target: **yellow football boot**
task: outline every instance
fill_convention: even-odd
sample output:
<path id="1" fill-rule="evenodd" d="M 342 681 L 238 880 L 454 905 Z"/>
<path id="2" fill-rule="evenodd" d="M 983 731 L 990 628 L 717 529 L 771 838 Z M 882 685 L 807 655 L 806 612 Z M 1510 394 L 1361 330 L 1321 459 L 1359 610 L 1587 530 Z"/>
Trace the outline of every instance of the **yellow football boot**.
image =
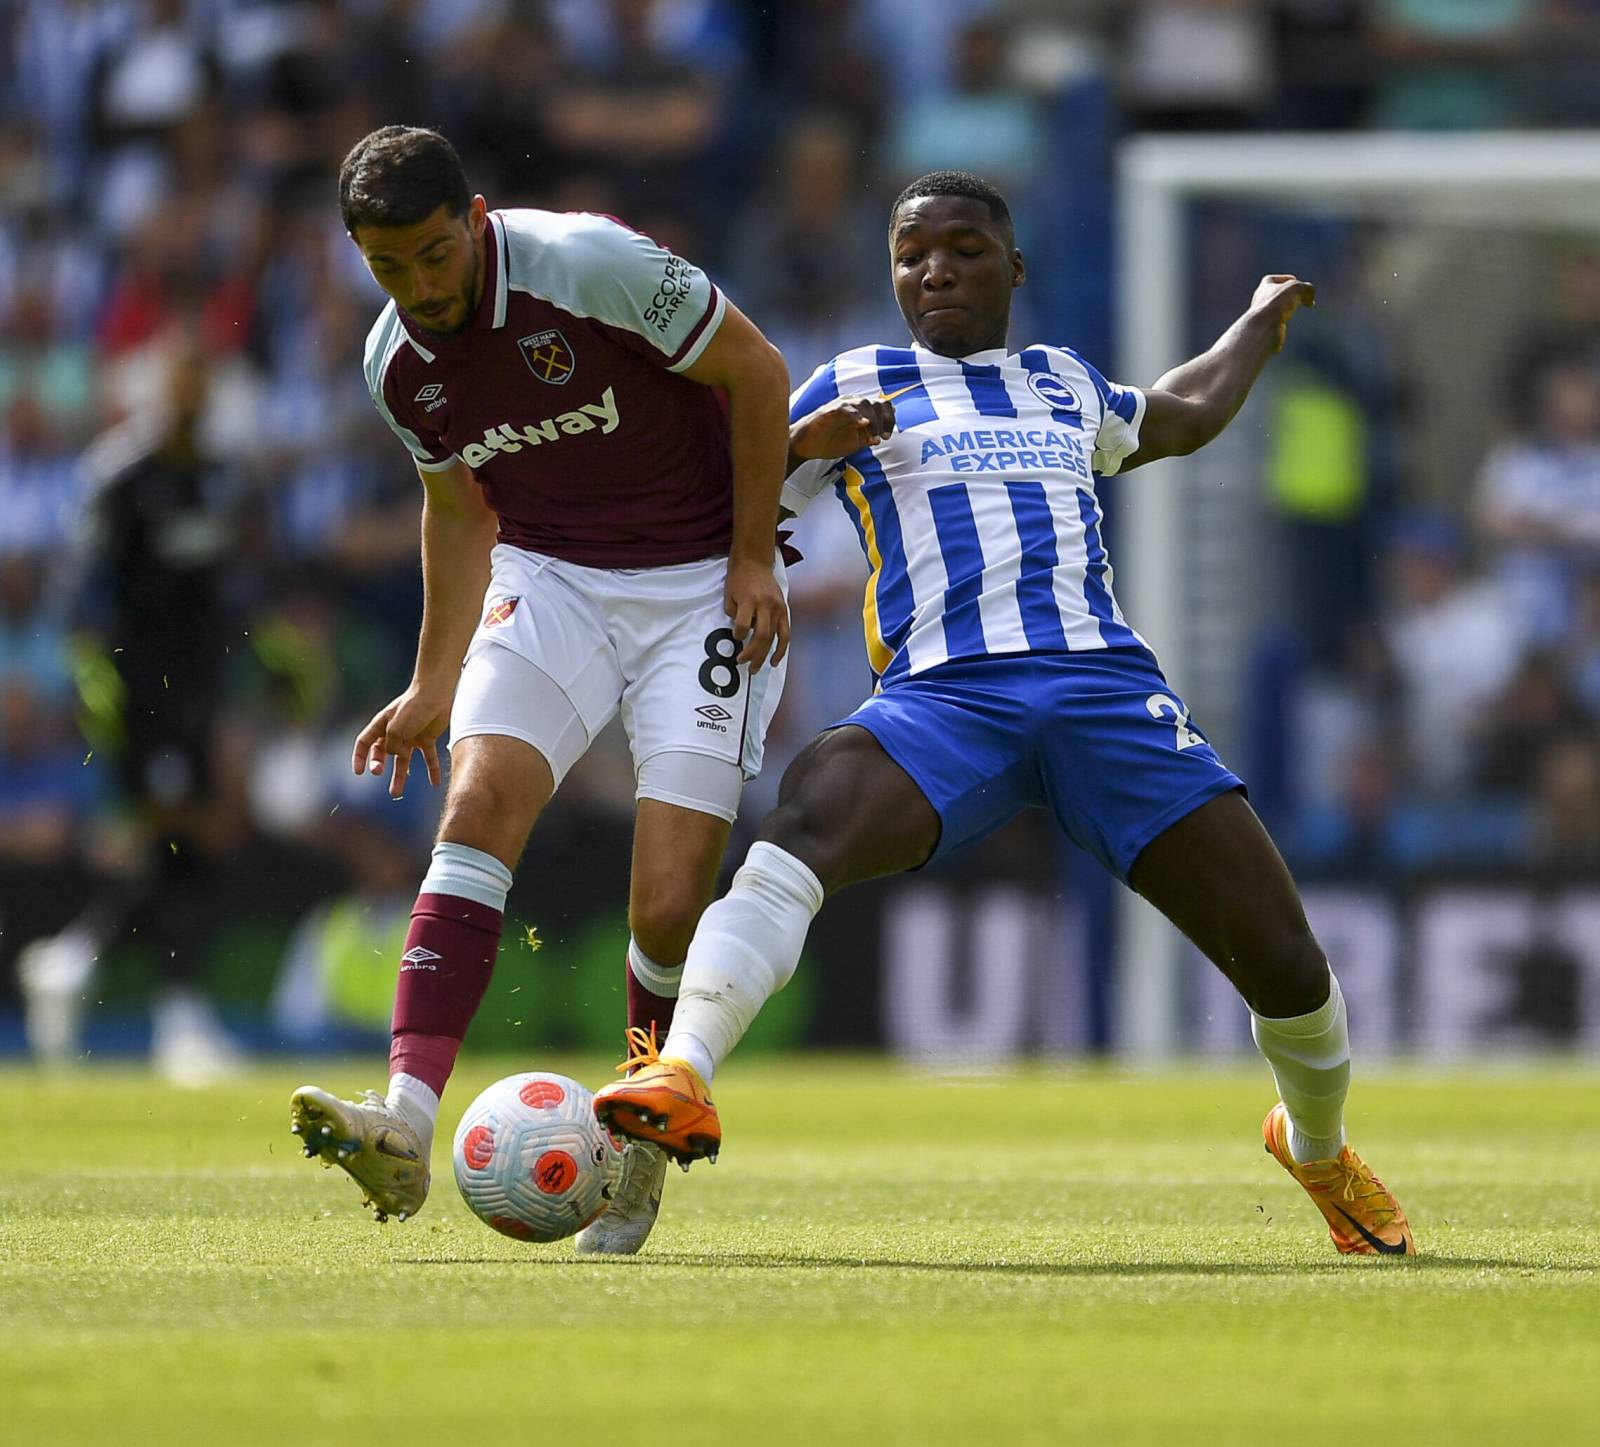
<path id="1" fill-rule="evenodd" d="M 721 1142 L 720 1121 L 708 1088 L 696 1070 L 686 1061 L 660 1056 L 653 1031 L 631 1026 L 626 1033 L 633 1053 L 618 1069 L 626 1078 L 601 1088 L 594 1097 L 596 1117 L 608 1131 L 659 1147 L 686 1171 L 693 1160 L 716 1161 Z"/>
<path id="2" fill-rule="evenodd" d="M 1295 1161 L 1288 1144 L 1288 1116 L 1282 1102 L 1268 1112 L 1262 1127 L 1265 1148 L 1306 1191 L 1328 1222 L 1330 1235 L 1340 1254 L 1415 1255 L 1415 1244 L 1402 1206 L 1355 1152 L 1346 1144 L 1335 1159 L 1302 1163 Z"/>

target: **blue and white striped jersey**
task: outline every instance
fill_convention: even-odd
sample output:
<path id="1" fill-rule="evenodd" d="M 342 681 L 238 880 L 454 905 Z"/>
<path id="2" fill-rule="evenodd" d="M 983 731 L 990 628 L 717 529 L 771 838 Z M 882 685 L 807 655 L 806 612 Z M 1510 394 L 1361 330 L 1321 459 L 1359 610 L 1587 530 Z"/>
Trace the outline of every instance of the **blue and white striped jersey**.
<path id="1" fill-rule="evenodd" d="M 893 399 L 898 425 L 888 440 L 839 460 L 804 462 L 784 485 L 784 506 L 797 514 L 830 482 L 855 524 L 871 571 L 863 604 L 866 644 L 872 671 L 885 684 L 952 659 L 1023 652 L 1061 652 L 1144 645 L 1115 604 L 1095 478 L 1112 475 L 1137 448 L 1146 399 L 1139 389 L 1116 386 L 1068 348 L 1035 345 L 1013 354 L 997 349 L 954 360 L 915 346 L 867 346 L 844 353 L 817 370 L 790 400 L 793 422 L 840 396 L 880 394 Z"/>

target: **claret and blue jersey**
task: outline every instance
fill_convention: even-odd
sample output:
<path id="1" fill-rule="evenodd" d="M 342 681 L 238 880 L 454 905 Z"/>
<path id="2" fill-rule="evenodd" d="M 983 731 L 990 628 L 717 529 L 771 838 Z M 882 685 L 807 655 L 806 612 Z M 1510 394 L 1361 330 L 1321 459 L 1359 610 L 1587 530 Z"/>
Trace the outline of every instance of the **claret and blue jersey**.
<path id="1" fill-rule="evenodd" d="M 864 607 L 867 650 L 874 674 L 886 684 L 954 659 L 1026 652 L 1059 653 L 1143 645 L 1115 603 L 1095 479 L 1115 473 L 1136 448 L 1146 399 L 1140 390 L 1116 386 L 1069 349 L 1040 345 L 1012 353 L 999 349 L 956 359 L 915 346 L 867 346 L 844 353 L 823 366 L 793 395 L 790 420 L 798 420 L 840 396 L 880 394 L 893 399 L 897 428 L 884 442 L 837 461 L 804 463 L 786 483 L 784 505 L 797 513 L 830 482 L 855 524 L 871 570 Z"/>

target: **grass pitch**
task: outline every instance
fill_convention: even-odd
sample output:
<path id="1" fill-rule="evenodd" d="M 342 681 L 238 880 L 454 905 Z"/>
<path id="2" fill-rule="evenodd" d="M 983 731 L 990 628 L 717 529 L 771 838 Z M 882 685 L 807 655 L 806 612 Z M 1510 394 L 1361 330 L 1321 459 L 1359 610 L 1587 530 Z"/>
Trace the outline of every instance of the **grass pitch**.
<path id="1" fill-rule="evenodd" d="M 525 1063 L 475 1061 L 453 1082 L 439 1136 L 432 1201 L 414 1222 L 373 1225 L 348 1179 L 299 1158 L 285 1105 L 302 1072 L 341 1092 L 373 1082 L 366 1067 L 263 1070 L 215 1093 L 177 1094 L 130 1070 L 100 1069 L 56 1083 L 19 1070 L 0 1073 L 0 1442 L 8 1444 L 302 1444 L 843 1443 L 1590 1442 L 1600 1329 L 1600 1074 L 1573 1069 L 1362 1075 L 1351 1103 L 1352 1139 L 1406 1204 L 1424 1255 L 1413 1261 L 1339 1259 L 1313 1207 L 1259 1145 L 1258 1125 L 1272 1095 L 1266 1069 L 1128 1077 L 1094 1069 L 943 1079 L 880 1063 L 813 1059 L 800 1065 L 735 1061 L 718 1084 L 728 1143 L 718 1166 L 670 1173 L 663 1217 L 643 1257 L 598 1264 L 498 1237 L 467 1214 L 451 1183 L 447 1150 L 456 1115 L 486 1082 Z M 598 1084 L 601 1063 L 540 1061 Z"/>

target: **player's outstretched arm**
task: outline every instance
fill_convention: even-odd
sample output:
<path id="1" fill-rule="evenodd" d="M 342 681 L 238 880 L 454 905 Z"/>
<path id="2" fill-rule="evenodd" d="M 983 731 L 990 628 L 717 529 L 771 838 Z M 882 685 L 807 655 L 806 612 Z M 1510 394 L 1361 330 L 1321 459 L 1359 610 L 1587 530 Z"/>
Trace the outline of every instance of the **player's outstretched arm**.
<path id="1" fill-rule="evenodd" d="M 1315 286 L 1288 275 L 1269 275 L 1259 283 L 1249 308 L 1208 351 L 1165 373 L 1147 393 L 1138 449 L 1122 466 L 1122 471 L 1166 457 L 1190 454 L 1215 438 L 1236 415 L 1269 358 L 1284 346 L 1289 319 L 1299 307 L 1315 305 Z"/>
<path id="2" fill-rule="evenodd" d="M 774 665 L 781 661 L 788 648 L 789 620 L 787 605 L 773 570 L 775 539 L 784 469 L 789 383 L 787 367 L 780 353 L 740 311 L 729 302 L 723 321 L 699 358 L 682 373 L 693 381 L 722 389 L 728 396 L 733 499 L 733 517 L 725 605 L 735 636 L 745 642 L 737 660 L 758 669 L 770 656 Z"/>
<path id="3" fill-rule="evenodd" d="M 805 461 L 845 458 L 861 448 L 878 444 L 892 433 L 895 423 L 895 411 L 891 400 L 882 396 L 863 395 L 838 398 L 795 422 L 789 428 L 788 456 L 785 475 L 789 476 Z"/>
<path id="4" fill-rule="evenodd" d="M 438 786 L 441 774 L 436 741 L 446 728 L 465 653 L 475 630 L 490 576 L 490 552 L 497 536 L 497 522 L 468 466 L 461 464 L 435 472 L 419 471 L 425 490 L 422 517 L 422 563 L 424 587 L 424 610 L 413 677 L 407 690 L 381 709 L 359 734 L 353 750 L 353 772 L 382 775 L 387 760 L 393 761 L 388 793 L 396 799 L 403 795 L 413 751 L 422 751 L 431 784 Z"/>

